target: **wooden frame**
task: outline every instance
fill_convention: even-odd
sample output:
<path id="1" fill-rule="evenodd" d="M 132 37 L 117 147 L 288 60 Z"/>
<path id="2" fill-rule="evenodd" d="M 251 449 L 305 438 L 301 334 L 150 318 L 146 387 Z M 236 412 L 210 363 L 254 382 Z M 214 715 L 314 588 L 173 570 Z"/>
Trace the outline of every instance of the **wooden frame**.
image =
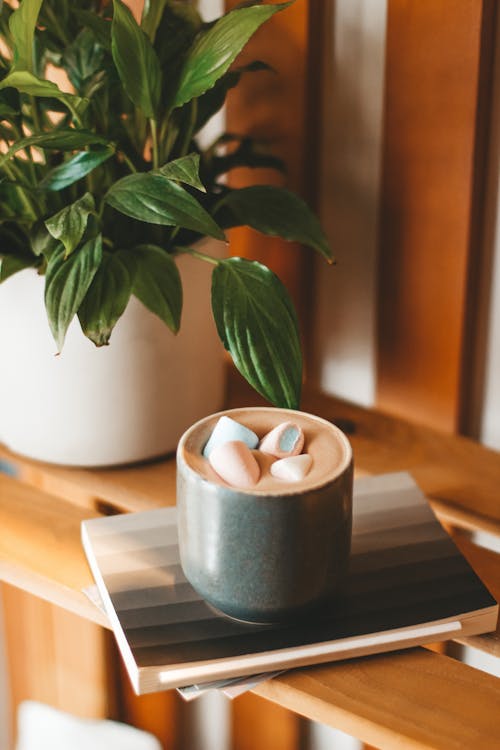
<path id="1" fill-rule="evenodd" d="M 473 2 L 444 0 L 429 3 L 389 0 L 386 65 L 385 130 L 380 241 L 378 355 L 378 404 L 386 409 L 452 432 L 467 425 L 467 404 L 472 394 L 471 355 L 475 343 L 478 269 L 481 263 L 480 211 L 483 194 L 496 4 L 491 0 Z"/>

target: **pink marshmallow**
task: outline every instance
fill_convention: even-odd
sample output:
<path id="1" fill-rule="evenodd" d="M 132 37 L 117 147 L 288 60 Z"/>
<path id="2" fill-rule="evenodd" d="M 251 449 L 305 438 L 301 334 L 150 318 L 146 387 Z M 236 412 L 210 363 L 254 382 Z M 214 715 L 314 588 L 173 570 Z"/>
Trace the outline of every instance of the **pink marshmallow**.
<path id="1" fill-rule="evenodd" d="M 278 425 L 261 439 L 259 450 L 272 455 L 277 458 L 281 459 L 286 457 L 295 456 L 300 454 L 304 445 L 304 434 L 301 428 L 296 424 L 290 421 L 286 421 Z"/>
<path id="2" fill-rule="evenodd" d="M 260 468 L 254 456 L 246 444 L 241 441 L 231 441 L 214 447 L 211 452 L 208 459 L 210 464 L 216 473 L 225 481 L 229 484 L 235 487 L 246 488 L 250 488 L 256 485 L 260 477 Z"/>

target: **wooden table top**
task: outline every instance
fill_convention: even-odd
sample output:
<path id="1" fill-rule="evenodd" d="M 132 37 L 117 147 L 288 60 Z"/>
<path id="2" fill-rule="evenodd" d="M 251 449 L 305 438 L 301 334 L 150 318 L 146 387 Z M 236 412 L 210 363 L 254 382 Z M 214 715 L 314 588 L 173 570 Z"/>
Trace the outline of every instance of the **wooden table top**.
<path id="1" fill-rule="evenodd" d="M 302 715 L 330 724 L 384 750 L 394 748 L 500 748 L 500 680 L 440 654 L 418 648 L 399 652 L 291 672 L 259 686 L 255 692 Z M 118 512 L 143 510 L 175 503 L 175 466 L 172 458 L 133 467 L 95 470 L 70 469 L 29 461 L 0 448 L 0 462 L 16 476 L 0 475 L 0 579 L 107 627 L 107 621 L 81 591 L 93 583 L 80 542 L 80 522 L 84 519 Z M 494 596 L 500 600 L 500 555 L 494 551 L 500 537 L 500 455 L 467 439 L 448 435 L 365 409 L 308 390 L 301 408 L 336 422 L 352 439 L 357 474 L 376 474 L 401 470 L 410 471 L 430 500 L 432 507 Z M 238 406 L 262 403 L 235 375 L 229 377 L 228 406 Z M 500 657 L 500 637 L 499 633 L 464 639 L 469 645 Z"/>

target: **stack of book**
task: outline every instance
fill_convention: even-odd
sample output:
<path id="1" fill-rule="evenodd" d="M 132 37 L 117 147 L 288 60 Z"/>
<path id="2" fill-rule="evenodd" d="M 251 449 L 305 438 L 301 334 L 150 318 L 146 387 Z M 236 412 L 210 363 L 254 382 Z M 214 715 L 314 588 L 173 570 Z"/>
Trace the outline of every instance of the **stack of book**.
<path id="1" fill-rule="evenodd" d="M 102 604 L 109 619 L 136 694 L 182 687 L 186 699 L 201 694 L 205 689 L 218 687 L 232 697 L 258 681 L 285 669 L 394 650 L 494 630 L 499 607 L 435 517 L 424 496 L 408 473 L 400 473 L 357 479 L 354 486 L 352 550 L 348 580 L 343 595 L 302 617 L 275 625 L 255 625 L 232 620 L 213 610 L 194 590 L 184 576 L 179 561 L 175 507 L 89 520 L 82 523 L 82 540 Z"/>

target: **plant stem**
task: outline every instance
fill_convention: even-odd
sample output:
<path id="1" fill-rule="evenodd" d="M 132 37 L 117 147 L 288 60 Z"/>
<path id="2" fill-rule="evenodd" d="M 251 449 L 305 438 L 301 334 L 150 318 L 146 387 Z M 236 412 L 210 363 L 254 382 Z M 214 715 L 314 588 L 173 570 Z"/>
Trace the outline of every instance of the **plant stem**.
<path id="1" fill-rule="evenodd" d="M 56 14 L 55 14 L 47 3 L 44 6 L 45 13 L 50 17 L 50 21 L 52 26 L 52 30 L 58 35 L 60 40 L 64 46 L 69 46 L 70 41 L 65 32 L 63 28 L 59 22 Z"/>
<path id="2" fill-rule="evenodd" d="M 33 95 L 29 97 L 30 103 L 32 116 L 35 134 L 42 132 L 42 129 L 36 99 Z"/>
<path id="3" fill-rule="evenodd" d="M 190 116 L 187 128 L 186 129 L 182 143 L 179 155 L 181 157 L 186 155 L 188 151 L 193 135 L 194 130 L 198 114 L 198 104 L 197 99 L 193 99 L 190 104 Z"/>
<path id="4" fill-rule="evenodd" d="M 34 96 L 30 96 L 29 98 L 33 123 L 34 134 L 38 134 L 42 132 L 41 123 L 36 99 Z M 36 185 L 36 174 L 33 159 L 34 151 L 32 146 L 27 150 L 29 167 L 32 183 Z M 18 132 L 18 138 L 22 137 Z"/>
<path id="5" fill-rule="evenodd" d="M 210 256 L 200 252 L 192 248 L 180 247 L 176 247 L 175 250 L 176 254 L 187 254 L 191 255 L 191 256 L 209 263 L 213 265 L 218 265 L 221 261 Z"/>
<path id="6" fill-rule="evenodd" d="M 123 160 L 127 165 L 132 173 L 136 173 L 137 171 L 136 167 L 134 165 L 131 160 L 124 151 L 117 151 L 117 153 L 119 153 L 123 159 Z"/>
<path id="7" fill-rule="evenodd" d="M 157 122 L 154 118 L 150 119 L 150 123 L 152 142 L 153 169 L 157 169 L 159 165 L 158 140 L 157 129 Z"/>

